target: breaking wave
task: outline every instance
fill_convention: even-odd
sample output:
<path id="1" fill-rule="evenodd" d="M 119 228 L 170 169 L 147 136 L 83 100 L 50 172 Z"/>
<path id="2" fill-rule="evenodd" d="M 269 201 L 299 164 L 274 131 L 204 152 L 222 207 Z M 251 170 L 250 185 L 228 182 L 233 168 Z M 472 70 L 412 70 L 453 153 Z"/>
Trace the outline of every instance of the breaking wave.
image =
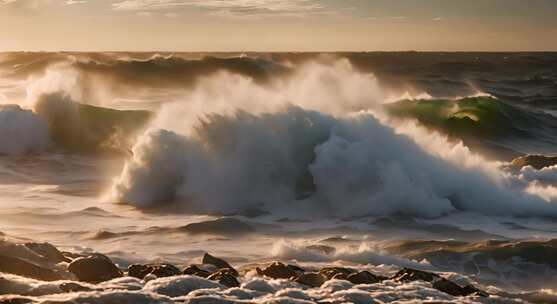
<path id="1" fill-rule="evenodd" d="M 4 107 L 0 112 L 0 126 L 18 126 L 10 133 L 3 127 L 1 137 L 17 136 L 17 130 L 32 129 L 16 141 L 7 139 L 2 141 L 16 143 L 2 146 L 0 153 L 15 154 L 46 150 L 51 142 L 55 148 L 81 153 L 124 152 L 133 147 L 131 155 L 110 189 L 110 199 L 144 208 L 159 208 L 169 206 L 191 212 L 232 214 L 252 210 L 309 216 L 331 215 L 343 217 L 398 214 L 426 217 L 436 217 L 459 211 L 470 211 L 494 215 L 510 215 L 556 216 L 557 208 L 552 201 L 557 191 L 552 184 L 540 184 L 533 174 L 512 174 L 502 169 L 499 163 L 489 162 L 474 154 L 458 140 L 472 147 L 471 138 L 492 142 L 498 138 L 534 138 L 535 142 L 551 143 L 553 126 L 548 115 L 536 115 L 486 96 L 453 100 L 409 100 L 392 103 L 402 97 L 383 89 L 374 75 L 358 72 L 347 60 L 309 61 L 289 69 L 282 77 L 264 78 L 266 71 L 285 68 L 261 59 L 203 59 L 199 61 L 156 56 L 142 60 L 77 60 L 72 64 L 93 73 L 111 74 L 122 78 L 114 82 L 140 81 L 157 86 L 151 79 L 158 70 L 172 70 L 177 73 L 196 72 L 190 65 L 204 67 L 189 89 L 182 91 L 178 101 L 163 104 L 155 115 L 145 111 L 123 111 L 77 103 L 72 92 L 58 93 L 57 88 L 71 90 L 71 81 L 51 79 L 48 75 L 30 87 L 29 93 L 34 99 L 34 112 L 15 107 Z M 395 118 L 416 118 L 420 123 L 457 139 L 452 143 L 445 136 Z M 503 139 L 496 144 L 520 154 L 520 139 L 509 139 L 516 146 L 508 147 Z M 547 129 L 531 130 L 540 120 Z M 13 123 L 8 117 L 17 116 L 21 122 Z M 146 79 L 133 78 L 134 71 Z"/>
<path id="2" fill-rule="evenodd" d="M 89 154 L 108 153 L 126 154 L 134 143 L 136 137 L 151 117 L 151 113 L 146 111 L 122 111 L 82 104 L 75 102 L 68 96 L 63 93 L 42 94 L 38 99 L 33 111 L 17 105 L 0 105 L 0 154 L 17 155 L 29 153 L 43 152 L 50 148 L 64 151 Z"/>
<path id="3" fill-rule="evenodd" d="M 397 135 L 393 130 L 379 123 L 372 115 L 365 113 L 334 117 L 292 106 L 280 112 L 256 115 L 241 112 L 231 116 L 212 115 L 199 124 L 194 135 L 184 136 L 165 130 L 151 130 L 134 148 L 134 157 L 128 161 L 122 174 L 114 185 L 115 200 L 146 208 L 160 207 L 166 203 L 180 203 L 184 209 L 196 212 L 237 212 L 257 208 L 272 212 L 299 213 L 343 216 L 347 217 L 390 214 L 408 214 L 413 216 L 434 217 L 460 210 L 472 211 L 489 214 L 548 215 L 557 215 L 557 207 L 536 196 L 523 192 L 526 183 L 516 179 L 506 180 L 502 173 L 496 179 L 477 170 L 462 168 L 430 155 L 406 136 Z"/>
<path id="4" fill-rule="evenodd" d="M 17 105 L 0 105 L 0 154 L 16 155 L 28 153 L 41 152 L 47 149 L 50 144 L 50 138 L 47 129 L 46 123 L 31 111 L 23 109 Z"/>
<path id="5" fill-rule="evenodd" d="M 305 65 L 289 79 L 270 86 L 264 86 L 237 75 L 219 74 L 200 83 L 185 102 L 177 102 L 162 109 L 149 130 L 134 147 L 133 154 L 112 187 L 111 200 L 133 204 L 141 208 L 158 208 L 171 205 L 189 212 L 234 213 L 257 209 L 269 212 L 302 215 L 307 217 L 329 215 L 344 217 L 357 217 L 369 215 L 405 214 L 422 217 L 436 217 L 456 211 L 470 211 L 493 215 L 557 216 L 557 206 L 538 196 L 528 181 L 505 172 L 495 163 L 486 162 L 458 144 L 451 144 L 441 135 L 391 121 L 380 106 L 390 98 L 379 88 L 374 77 L 356 72 L 348 62 L 342 62 L 326 67 L 319 64 Z"/>

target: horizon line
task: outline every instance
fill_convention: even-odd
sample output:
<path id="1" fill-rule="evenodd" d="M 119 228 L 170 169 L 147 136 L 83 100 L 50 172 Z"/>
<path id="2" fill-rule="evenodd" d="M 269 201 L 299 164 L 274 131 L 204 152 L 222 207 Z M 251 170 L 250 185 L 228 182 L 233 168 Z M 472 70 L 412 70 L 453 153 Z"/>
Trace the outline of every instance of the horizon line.
<path id="1" fill-rule="evenodd" d="M 557 49 L 553 50 L 334 50 L 336 51 L 328 50 L 254 50 L 231 50 L 227 51 L 219 50 L 220 51 L 210 50 L 197 51 L 189 50 L 0 50 L 0 53 L 278 53 L 276 54 L 283 53 L 557 53 Z"/>

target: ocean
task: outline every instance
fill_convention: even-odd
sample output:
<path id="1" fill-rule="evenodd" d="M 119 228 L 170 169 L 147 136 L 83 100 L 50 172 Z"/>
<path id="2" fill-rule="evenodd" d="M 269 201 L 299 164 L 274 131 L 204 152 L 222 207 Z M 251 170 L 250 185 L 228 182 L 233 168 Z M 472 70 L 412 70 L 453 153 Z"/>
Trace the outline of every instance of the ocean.
<path id="1" fill-rule="evenodd" d="M 211 281 L 186 275 L 143 279 L 121 278 L 65 293 L 59 282 L 76 279 L 69 275 L 53 281 L 26 277 L 0 268 L 0 298 L 31 303 L 374 303 L 456 302 L 461 303 L 557 303 L 557 158 L 557 87 L 557 53 L 468 53 L 412 52 L 321 53 L 60 53 L 0 53 L 0 257 L 12 255 L 30 242 L 48 242 L 64 253 L 83 256 L 101 252 L 123 271 L 133 264 L 169 263 L 181 268 L 198 263 L 206 252 L 223 258 L 240 270 L 239 286 L 231 290 Z M 390 277 L 403 268 L 434 272 L 463 286 L 471 283 L 491 296 L 456 297 L 420 281 L 404 284 L 394 279 L 365 285 L 333 279 L 314 289 L 288 280 L 266 278 L 253 269 L 277 260 L 311 270 L 333 265 Z M 50 264 L 27 258 L 36 264 L 65 272 L 66 262 Z"/>

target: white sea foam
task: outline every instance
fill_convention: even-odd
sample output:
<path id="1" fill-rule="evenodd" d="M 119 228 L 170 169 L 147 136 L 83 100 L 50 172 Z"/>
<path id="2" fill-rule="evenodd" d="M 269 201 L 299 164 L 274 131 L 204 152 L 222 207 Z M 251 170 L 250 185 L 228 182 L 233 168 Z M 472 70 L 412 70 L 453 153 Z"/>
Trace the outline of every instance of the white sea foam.
<path id="1" fill-rule="evenodd" d="M 50 140 L 46 123 L 30 110 L 24 109 L 17 105 L 0 105 L 0 154 L 14 155 L 27 153 L 40 152 L 48 148 Z"/>
<path id="2" fill-rule="evenodd" d="M 461 303 L 527 303 L 520 298 L 548 301 L 551 303 L 555 298 L 555 293 L 549 289 L 525 294 L 509 294 L 493 289 L 494 294 L 488 298 L 474 297 L 454 297 L 432 288 L 430 283 L 419 281 L 408 283 L 399 283 L 388 280 L 381 283 L 368 285 L 355 285 L 347 281 L 335 280 L 328 281 L 319 288 L 312 288 L 285 280 L 273 280 L 259 277 L 248 279 L 238 288 L 224 288 L 217 283 L 201 278 L 186 276 L 180 276 L 157 279 L 147 282 L 129 278 L 118 279 L 95 286 L 79 283 L 85 286 L 94 287 L 93 291 L 62 293 L 57 285 L 65 282 L 42 282 L 16 276 L 0 274 L 0 286 L 4 299 L 23 297 L 37 303 L 88 303 L 92 304 L 109 303 L 233 303 L 313 303 L 318 302 L 351 303 L 417 303 L 423 301 Z M 131 289 L 124 281 L 131 281 L 132 285 L 143 285 L 142 289 Z M 21 296 L 9 296 L 18 292 Z M 24 292 L 27 290 L 34 290 L 34 292 Z"/>
<path id="3" fill-rule="evenodd" d="M 471 211 L 493 215 L 557 215 L 557 205 L 544 201 L 546 197 L 528 189 L 532 187 L 524 178 L 513 176 L 499 169 L 499 164 L 488 162 L 473 154 L 460 143 L 450 143 L 442 136 L 412 124 L 392 121 L 381 111 L 379 105 L 388 99 L 378 86 L 374 77 L 356 72 L 347 62 L 341 61 L 330 66 L 313 63 L 304 66 L 290 78 L 265 86 L 238 75 L 220 74 L 202 81 L 185 101 L 172 104 L 162 110 L 150 129 L 136 145 L 120 177 L 116 178 L 111 195 L 113 200 L 150 208 L 176 202 L 185 210 L 197 212 L 234 212 L 257 208 L 273 212 L 346 216 L 379 215 L 401 213 L 424 217 L 435 217 L 459 210 Z M 300 192 L 311 192 L 311 198 L 297 202 Z"/>

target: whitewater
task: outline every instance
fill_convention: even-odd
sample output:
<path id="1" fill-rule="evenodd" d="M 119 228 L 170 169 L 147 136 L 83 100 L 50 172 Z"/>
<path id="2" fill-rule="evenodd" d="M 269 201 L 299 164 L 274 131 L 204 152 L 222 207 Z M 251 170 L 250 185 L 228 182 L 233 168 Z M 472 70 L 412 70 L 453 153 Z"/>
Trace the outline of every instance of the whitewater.
<path id="1" fill-rule="evenodd" d="M 0 58 L 0 256 L 12 252 L 17 244 L 34 241 L 51 243 L 61 250 L 78 254 L 104 253 L 123 270 L 133 263 L 172 263 L 182 268 L 199 261 L 205 252 L 222 256 L 240 269 L 240 286 L 235 290 L 206 279 L 189 276 L 114 279 L 79 291 L 64 292 L 57 283 L 0 272 L 0 296 L 23 297 L 31 302 L 118 303 L 309 303 L 313 302 L 350 303 L 437 301 L 470 303 L 555 302 L 556 251 L 557 185 L 557 163 L 517 165 L 519 156 L 537 154 L 549 157 L 557 153 L 557 125 L 551 103 L 555 84 L 546 70 L 527 70 L 544 76 L 509 80 L 486 66 L 485 71 L 467 71 L 466 66 L 476 55 L 453 54 L 452 60 L 463 65 L 460 73 L 433 54 L 395 54 L 407 62 L 388 70 L 391 61 L 376 54 L 229 54 L 202 56 L 198 54 L 56 53 L 4 53 Z M 294 282 L 261 276 L 253 267 L 279 260 L 312 270 L 331 265 L 369 271 L 389 278 L 405 267 L 435 272 L 459 283 L 479 286 L 492 296 L 452 297 L 419 280 L 405 285 L 393 280 L 365 286 L 335 279 L 313 289 Z M 492 64 L 507 65 L 495 54 L 486 54 L 484 59 Z M 440 76 L 417 69 L 427 60 Z M 515 54 L 513 59 L 521 63 L 532 58 Z M 510 97 L 507 85 L 523 90 Z M 539 93 L 527 95 L 539 86 Z M 543 95 L 544 101 L 530 99 Z"/>

